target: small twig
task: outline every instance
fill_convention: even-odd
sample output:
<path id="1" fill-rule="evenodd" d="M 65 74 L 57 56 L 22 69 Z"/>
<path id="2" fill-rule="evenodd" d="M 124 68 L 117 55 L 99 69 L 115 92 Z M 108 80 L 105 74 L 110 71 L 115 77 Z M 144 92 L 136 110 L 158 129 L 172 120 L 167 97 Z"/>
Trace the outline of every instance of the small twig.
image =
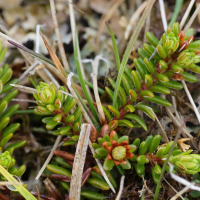
<path id="1" fill-rule="evenodd" d="M 64 200 L 63 197 L 58 190 L 54 185 L 49 178 L 47 178 L 43 181 L 46 187 L 46 188 L 51 195 L 52 196 L 57 200 Z"/>
<path id="2" fill-rule="evenodd" d="M 183 129 L 183 130 L 189 138 L 193 139 L 193 137 L 183 126 L 182 128 L 182 124 L 177 120 L 168 107 L 165 107 L 166 110 L 169 117 L 170 117 L 177 127 Z"/>
<path id="3" fill-rule="evenodd" d="M 64 67 L 69 70 L 69 66 L 66 56 L 64 48 L 61 37 L 60 31 L 58 25 L 58 23 L 56 15 L 56 11 L 55 7 L 54 0 L 49 0 L 51 9 L 52 17 L 55 30 L 56 35 L 58 39 L 58 45 L 62 60 Z"/>
<path id="4" fill-rule="evenodd" d="M 121 198 L 122 193 L 124 188 L 124 183 L 125 177 L 124 174 L 121 178 L 120 183 L 120 188 L 118 194 L 116 198 L 116 200 L 120 200 Z"/>
<path id="5" fill-rule="evenodd" d="M 28 74 L 31 70 L 32 70 L 38 65 L 39 65 L 38 61 L 36 61 L 22 74 L 19 78 L 19 82 L 23 80 Z"/>
<path id="6" fill-rule="evenodd" d="M 161 129 L 162 132 L 166 143 L 169 143 L 169 141 L 164 129 L 161 124 L 158 118 L 157 117 L 157 116 L 153 110 L 152 108 L 145 106 L 147 108 L 150 110 L 151 110 L 151 111 L 155 117 L 156 120 Z"/>
<path id="7" fill-rule="evenodd" d="M 73 166 L 71 179 L 69 196 L 70 200 L 79 200 L 81 195 L 81 187 L 82 175 L 85 161 L 86 153 L 88 147 L 88 143 L 91 129 L 91 125 L 89 124 L 83 124 L 81 127 L 81 131 L 79 136 L 79 140 L 77 146 L 74 161 Z"/>
<path id="8" fill-rule="evenodd" d="M 194 110 L 195 113 L 198 119 L 198 120 L 200 124 L 200 115 L 198 110 L 192 98 L 190 93 L 184 80 L 180 81 L 182 82 L 183 86 L 188 97 L 192 106 L 193 106 Z"/>
<path id="9" fill-rule="evenodd" d="M 183 31 L 185 32 L 188 28 L 189 29 L 196 17 L 199 12 L 200 8 L 200 4 L 199 4 L 192 16 L 186 25 Z"/>
<path id="10" fill-rule="evenodd" d="M 142 13 L 147 5 L 147 1 L 144 1 L 138 8 L 134 13 L 129 21 L 128 25 L 127 26 L 124 34 L 124 38 L 127 40 L 131 32 L 134 25 L 135 24 L 136 24 L 138 18 Z"/>
<path id="11" fill-rule="evenodd" d="M 56 150 L 56 149 L 58 146 L 62 138 L 62 137 L 60 134 L 57 138 L 51 151 L 45 162 L 39 172 L 36 178 L 34 179 L 38 180 L 42 174 L 48 164 L 53 156 L 53 151 Z"/>
<path id="12" fill-rule="evenodd" d="M 162 21 L 164 29 L 165 32 L 167 29 L 167 22 L 165 10 L 164 4 L 163 0 L 159 0 L 160 9 Z"/>
<path id="13" fill-rule="evenodd" d="M 180 29 L 182 29 L 189 14 L 193 5 L 195 2 L 195 0 L 191 0 L 191 1 L 182 19 L 180 25 Z"/>
<path id="14" fill-rule="evenodd" d="M 167 181 L 164 177 L 164 181 L 177 193 L 179 192 Z M 181 194 L 180 197 L 182 200 L 185 200 L 182 196 Z"/>
<path id="15" fill-rule="evenodd" d="M 164 129 L 161 124 L 158 118 L 157 119 L 157 115 L 153 112 L 153 109 L 152 111 L 153 113 L 157 122 L 161 129 L 164 137 L 165 138 L 165 142 L 169 143 L 169 141 Z"/>

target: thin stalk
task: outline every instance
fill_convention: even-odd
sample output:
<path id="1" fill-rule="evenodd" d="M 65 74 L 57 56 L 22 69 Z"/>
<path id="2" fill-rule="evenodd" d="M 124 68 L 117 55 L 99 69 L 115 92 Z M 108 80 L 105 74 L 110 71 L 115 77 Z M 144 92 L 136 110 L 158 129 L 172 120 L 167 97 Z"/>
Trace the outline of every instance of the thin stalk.
<path id="1" fill-rule="evenodd" d="M 100 171 L 101 171 L 101 173 L 108 184 L 113 192 L 113 193 L 117 193 L 116 192 L 114 188 L 108 178 L 103 168 L 101 163 L 100 163 L 99 159 L 95 159 L 96 162 L 98 166 Z M 89 146 L 92 153 L 94 156 L 95 152 L 94 149 L 90 140 L 89 141 Z"/>
<path id="2" fill-rule="evenodd" d="M 174 189 L 174 192 L 178 193 L 178 192 L 165 178 L 164 180 L 172 189 L 173 191 Z M 180 197 L 182 200 L 185 200 L 182 196 L 181 194 Z"/>
<path id="3" fill-rule="evenodd" d="M 124 174 L 121 178 L 120 183 L 120 188 L 118 194 L 116 198 L 116 200 L 120 200 L 121 199 L 121 195 L 124 188 L 124 183 L 125 177 Z"/>
<path id="4" fill-rule="evenodd" d="M 62 138 L 62 137 L 60 134 L 57 138 L 51 151 L 45 162 L 39 172 L 35 179 L 38 180 L 42 174 L 48 164 L 53 156 L 53 151 L 56 150 Z"/>
<path id="5" fill-rule="evenodd" d="M 74 49 L 74 53 L 76 65 L 76 67 L 79 78 L 81 86 L 89 106 L 93 115 L 98 122 L 100 121 L 99 118 L 99 117 L 93 104 L 88 92 L 87 93 L 87 88 L 86 88 L 82 74 L 81 68 L 79 60 L 78 51 L 78 44 L 79 44 L 77 35 L 76 33 L 75 41 L 73 43 Z"/>
<path id="6" fill-rule="evenodd" d="M 170 27 L 176 22 L 177 18 L 183 4 L 183 1 L 185 0 L 176 0 L 175 6 L 174 10 L 173 15 L 169 24 Z"/>
<path id="7" fill-rule="evenodd" d="M 21 76 L 20 75 L 19 82 L 23 80 L 28 74 L 31 70 L 32 70 L 38 65 L 39 65 L 38 61 L 35 61 Z"/>
<path id="8" fill-rule="evenodd" d="M 182 82 L 183 86 L 188 97 L 192 106 L 193 106 L 194 110 L 195 113 L 198 119 L 198 120 L 200 124 L 200 115 L 198 110 L 192 98 L 190 93 L 184 80 L 180 81 Z"/>
<path id="9" fill-rule="evenodd" d="M 118 71 L 120 68 L 120 59 L 117 45 L 114 34 L 109 25 L 108 22 L 105 22 L 107 26 L 111 36 L 113 46 L 116 62 Z"/>
<path id="10" fill-rule="evenodd" d="M 114 93 L 113 102 L 113 106 L 116 106 L 117 99 L 118 93 L 122 78 L 127 62 L 130 54 L 132 50 L 134 44 L 145 21 L 155 1 L 156 0 L 151 0 L 153 1 L 150 1 L 146 7 L 146 8 L 136 28 L 136 29 L 133 34 L 128 45 L 122 60 L 119 71 L 117 79 L 116 86 Z"/>

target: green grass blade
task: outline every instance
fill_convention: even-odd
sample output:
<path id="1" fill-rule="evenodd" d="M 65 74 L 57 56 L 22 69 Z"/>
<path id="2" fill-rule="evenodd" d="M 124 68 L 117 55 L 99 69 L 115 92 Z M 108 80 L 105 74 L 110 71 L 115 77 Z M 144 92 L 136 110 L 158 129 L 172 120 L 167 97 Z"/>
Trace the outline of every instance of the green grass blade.
<path id="1" fill-rule="evenodd" d="M 117 46 L 114 34 L 109 25 L 107 21 L 106 24 L 110 33 L 112 41 L 114 52 L 117 66 L 118 71 L 120 68 L 120 59 Z"/>
<path id="2" fill-rule="evenodd" d="M 173 15 L 169 24 L 170 28 L 174 23 L 175 22 L 176 22 L 178 15 L 183 4 L 183 0 L 176 0 L 175 6 L 174 10 Z"/>
<path id="3" fill-rule="evenodd" d="M 27 48 L 12 41 L 8 40 L 8 42 L 20 49 L 22 49 L 22 50 L 27 52 L 33 56 L 33 57 L 38 58 L 51 65 L 55 67 L 55 65 L 52 60 L 49 59 L 31 50 Z M 89 87 L 93 89 L 93 84 L 86 80 L 84 80 L 85 84 L 89 86 Z M 104 90 L 100 88 L 98 88 L 98 92 L 101 94 L 105 93 L 104 92 Z M 70 70 L 64 69 L 68 75 L 69 74 L 72 72 Z M 73 74 L 75 75 L 73 77 L 78 80 L 79 80 L 79 78 L 77 74 Z"/>
<path id="4" fill-rule="evenodd" d="M 145 11 L 144 11 L 142 16 L 139 21 L 135 31 L 134 32 L 131 38 L 124 55 L 121 63 L 118 75 L 115 89 L 114 94 L 113 102 L 113 106 L 116 106 L 117 98 L 119 90 L 120 84 L 121 84 L 122 76 L 124 72 L 129 56 L 133 47 L 134 43 L 136 40 L 147 17 L 155 1 L 156 0 L 152 0 L 151 2 L 150 0 L 146 7 Z"/>
<path id="5" fill-rule="evenodd" d="M 100 121 L 96 110 L 92 102 L 92 100 L 91 100 L 86 88 L 85 84 L 81 71 L 80 64 L 78 58 L 78 43 L 79 45 L 77 34 L 76 32 L 76 35 L 74 43 L 74 55 L 75 59 L 76 67 L 80 82 L 81 86 L 87 101 L 88 101 L 88 104 L 94 117 L 96 120 L 97 121 L 99 122 Z"/>
<path id="6" fill-rule="evenodd" d="M 14 185 L 14 186 L 19 193 L 27 200 L 38 200 L 22 185 Z M 0 172 L 9 182 L 18 183 L 18 181 L 6 170 L 0 165 Z"/>

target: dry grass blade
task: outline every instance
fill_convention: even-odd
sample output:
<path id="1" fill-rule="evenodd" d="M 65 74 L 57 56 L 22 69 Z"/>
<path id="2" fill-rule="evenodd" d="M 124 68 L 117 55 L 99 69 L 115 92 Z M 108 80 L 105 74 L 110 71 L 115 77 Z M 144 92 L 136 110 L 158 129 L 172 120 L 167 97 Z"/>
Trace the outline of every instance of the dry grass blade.
<path id="1" fill-rule="evenodd" d="M 114 188 L 110 182 L 101 164 L 99 160 L 100 159 L 95 159 L 95 161 L 96 161 L 99 168 L 101 172 L 101 173 L 108 184 L 113 192 L 116 193 L 115 189 Z M 94 147 L 93 149 L 92 144 L 90 140 L 89 142 L 89 146 L 91 151 L 93 155 L 95 154 Z"/>
<path id="2" fill-rule="evenodd" d="M 189 29 L 196 17 L 199 12 L 200 8 L 200 4 L 199 4 L 196 9 L 192 16 L 186 25 L 183 31 L 185 32 L 188 28 Z"/>
<path id="3" fill-rule="evenodd" d="M 178 198 L 187 191 L 190 187 L 191 186 L 187 186 L 184 188 L 171 198 L 170 200 L 176 200 Z"/>
<path id="4" fill-rule="evenodd" d="M 53 61 L 60 73 L 62 75 L 64 79 L 68 77 L 68 76 L 64 69 L 63 68 L 63 67 L 59 60 L 52 49 L 49 45 L 41 32 L 40 32 L 45 45 Z"/>
<path id="5" fill-rule="evenodd" d="M 36 89 L 24 86 L 15 84 L 10 84 L 11 86 L 25 90 L 26 90 L 32 93 L 36 93 Z"/>
<path id="6" fill-rule="evenodd" d="M 153 114 L 154 115 L 157 122 L 161 129 L 163 136 L 165 140 L 165 142 L 169 143 L 169 141 L 165 131 L 160 122 L 158 118 L 157 117 L 157 116 L 153 110 L 152 108 L 145 106 L 146 108 L 150 109 Z"/>
<path id="7" fill-rule="evenodd" d="M 177 193 L 179 192 L 173 187 L 172 186 L 165 178 L 164 181 Z M 186 200 L 181 196 L 180 194 L 180 198 L 183 200 Z"/>
<path id="8" fill-rule="evenodd" d="M 125 177 L 124 174 L 121 178 L 120 183 L 120 188 L 118 194 L 116 198 L 116 200 L 120 200 L 121 199 L 121 195 L 124 188 L 124 183 Z"/>
<path id="9" fill-rule="evenodd" d="M 167 31 L 167 22 L 165 10 L 164 4 L 163 0 L 159 0 L 160 8 L 161 15 L 162 19 L 163 27 L 164 27 L 164 31 Z"/>
<path id="10" fill-rule="evenodd" d="M 187 95 L 192 106 L 193 106 L 194 110 L 195 113 L 200 124 L 200 115 L 198 110 L 194 102 L 190 93 L 184 80 L 181 81 Z"/>
<path id="11" fill-rule="evenodd" d="M 53 151 L 56 150 L 62 138 L 61 134 L 60 136 L 58 136 L 52 149 L 50 153 L 42 167 L 39 172 L 36 178 L 34 179 L 38 180 L 42 174 L 48 164 L 53 156 Z"/>
<path id="12" fill-rule="evenodd" d="M 23 185 L 23 183 L 21 182 L 14 182 L 4 181 L 0 181 L 0 185 L 2 186 L 9 185 Z"/>
<path id="13" fill-rule="evenodd" d="M 81 128 L 81 133 L 80 131 L 79 139 L 76 150 L 73 167 L 72 173 L 70 186 L 69 199 L 72 200 L 79 200 L 81 195 L 81 187 L 82 175 L 85 161 L 86 153 L 87 151 L 89 138 L 91 129 L 91 125 L 89 124 L 83 124 Z"/>
<path id="14" fill-rule="evenodd" d="M 40 193 L 38 186 L 36 186 L 37 193 L 38 197 L 38 200 L 41 200 Z"/>
<path id="15" fill-rule="evenodd" d="M 97 106 L 100 118 L 102 124 L 105 124 L 106 122 L 106 120 L 103 109 L 100 99 L 97 87 L 98 87 L 97 84 L 97 77 L 98 69 L 99 61 L 101 57 L 100 56 L 96 56 L 94 60 L 95 61 L 92 61 L 93 72 L 92 76 L 93 80 L 94 93 Z"/>
<path id="16" fill-rule="evenodd" d="M 117 0 L 111 7 L 106 14 L 102 16 L 100 20 L 100 24 L 98 32 L 96 37 L 97 41 L 97 48 L 99 45 L 99 43 L 101 35 L 105 27 L 105 21 L 109 21 L 112 16 L 117 9 L 124 1 L 125 0 Z"/>
<path id="17" fill-rule="evenodd" d="M 137 21 L 138 18 L 144 10 L 147 5 L 147 1 L 144 1 L 132 16 L 126 28 L 126 30 L 124 34 L 124 38 L 127 40 L 131 32 L 134 25 L 135 23 L 136 25 Z"/>
<path id="18" fill-rule="evenodd" d="M 191 10 L 193 5 L 195 2 L 195 0 L 191 0 L 191 1 L 182 19 L 180 23 L 180 29 L 182 29 L 185 23 L 185 21 L 186 21 L 189 14 Z"/>
<path id="19" fill-rule="evenodd" d="M 55 30 L 56 35 L 58 39 L 58 45 L 62 60 L 64 67 L 69 70 L 69 66 L 66 56 L 64 48 L 62 41 L 60 32 L 57 20 L 55 7 L 54 0 L 49 0 L 52 14 L 53 22 Z"/>
<path id="20" fill-rule="evenodd" d="M 21 76 L 20 75 L 19 82 L 23 80 L 28 74 L 31 70 L 32 70 L 38 65 L 39 65 L 38 61 L 35 61 Z"/>

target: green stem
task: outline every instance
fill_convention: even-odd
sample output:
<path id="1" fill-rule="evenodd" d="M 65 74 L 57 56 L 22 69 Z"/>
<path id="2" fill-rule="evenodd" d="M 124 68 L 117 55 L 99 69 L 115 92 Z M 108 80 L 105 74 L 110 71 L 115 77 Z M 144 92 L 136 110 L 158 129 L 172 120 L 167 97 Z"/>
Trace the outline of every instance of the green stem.
<path id="1" fill-rule="evenodd" d="M 115 90 L 114 92 L 113 103 L 114 108 L 116 105 L 118 93 L 124 71 L 130 54 L 132 50 L 134 44 L 145 21 L 155 1 L 156 0 L 151 0 L 153 1 L 149 1 L 148 5 L 146 7 L 145 11 L 144 11 L 142 16 L 139 21 L 135 31 L 134 32 L 127 47 L 121 63 L 118 75 Z"/>
<path id="2" fill-rule="evenodd" d="M 34 110 L 32 109 L 28 110 L 18 110 L 14 113 L 17 114 L 33 114 L 34 112 Z"/>
<path id="3" fill-rule="evenodd" d="M 115 57 L 118 71 L 120 68 L 120 59 L 117 46 L 114 34 L 110 27 L 108 23 L 106 21 L 106 24 L 110 33 L 112 41 L 114 51 L 115 55 Z"/>

